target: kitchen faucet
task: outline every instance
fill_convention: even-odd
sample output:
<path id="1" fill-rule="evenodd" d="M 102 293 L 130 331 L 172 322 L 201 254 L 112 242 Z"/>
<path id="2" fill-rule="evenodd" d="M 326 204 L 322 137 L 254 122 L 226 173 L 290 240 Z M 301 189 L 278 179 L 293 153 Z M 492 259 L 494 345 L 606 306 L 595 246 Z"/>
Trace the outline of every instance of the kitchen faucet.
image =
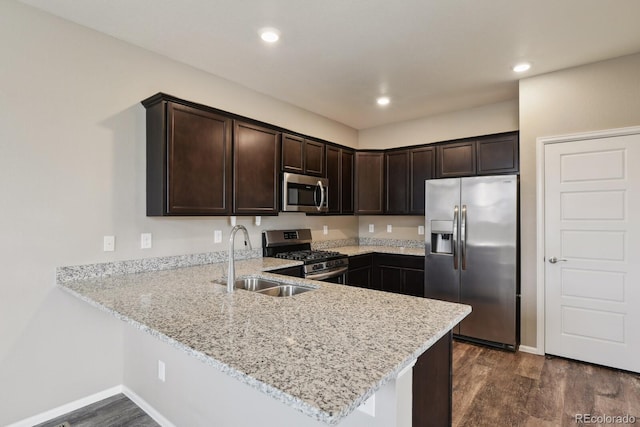
<path id="1" fill-rule="evenodd" d="M 227 292 L 232 293 L 234 289 L 235 277 L 235 265 L 234 246 L 235 236 L 238 230 L 242 230 L 244 234 L 245 242 L 246 246 L 248 241 L 249 249 L 252 249 L 251 243 L 249 237 L 247 229 L 241 225 L 237 225 L 232 228 L 230 233 L 229 246 L 229 257 L 227 279 Z"/>

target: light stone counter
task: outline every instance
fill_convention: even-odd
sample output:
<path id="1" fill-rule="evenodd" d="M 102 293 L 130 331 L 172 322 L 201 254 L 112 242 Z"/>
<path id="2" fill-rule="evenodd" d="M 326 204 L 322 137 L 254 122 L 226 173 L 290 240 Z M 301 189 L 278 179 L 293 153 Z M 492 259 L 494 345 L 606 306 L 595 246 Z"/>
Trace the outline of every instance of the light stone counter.
<path id="1" fill-rule="evenodd" d="M 73 280 L 59 284 L 64 290 L 134 326 L 311 417 L 330 425 L 337 424 L 385 384 L 393 379 L 471 311 L 469 306 L 259 272 L 300 264 L 267 257 L 235 262 L 238 275 L 254 274 L 287 282 L 316 286 L 316 290 L 289 297 L 277 298 L 241 290 L 226 294 L 225 286 L 212 281 L 222 279 L 225 263 L 219 263 L 135 274 L 115 275 L 111 277 Z"/>
<path id="2" fill-rule="evenodd" d="M 416 248 L 397 246 L 377 246 L 379 245 L 371 246 L 360 245 L 358 246 L 349 246 L 337 247 L 330 249 L 349 256 L 353 256 L 374 253 L 379 253 L 403 255 L 420 256 L 425 257 L 425 252 L 424 247 L 420 248 Z"/>

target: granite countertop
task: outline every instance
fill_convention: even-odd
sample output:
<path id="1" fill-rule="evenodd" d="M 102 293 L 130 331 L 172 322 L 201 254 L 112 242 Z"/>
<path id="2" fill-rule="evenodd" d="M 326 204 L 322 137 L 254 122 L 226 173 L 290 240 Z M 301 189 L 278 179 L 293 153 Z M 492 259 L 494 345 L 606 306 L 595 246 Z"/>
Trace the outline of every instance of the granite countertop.
<path id="1" fill-rule="evenodd" d="M 289 283 L 313 286 L 317 289 L 290 297 L 277 298 L 241 290 L 227 295 L 225 286 L 213 280 L 223 281 L 224 262 L 158 271 L 70 281 L 58 284 L 66 291 L 253 387 L 326 424 L 335 425 L 410 364 L 471 311 L 469 306 L 271 274 L 262 271 L 293 266 L 301 263 L 271 258 L 256 258 L 236 262 L 237 276 L 256 275 Z"/>
<path id="2" fill-rule="evenodd" d="M 398 246 L 365 245 L 355 245 L 353 246 L 345 246 L 332 248 L 332 250 L 336 251 L 349 256 L 361 255 L 365 254 L 374 253 L 397 254 L 400 255 L 425 256 L 425 247 L 417 248 Z"/>

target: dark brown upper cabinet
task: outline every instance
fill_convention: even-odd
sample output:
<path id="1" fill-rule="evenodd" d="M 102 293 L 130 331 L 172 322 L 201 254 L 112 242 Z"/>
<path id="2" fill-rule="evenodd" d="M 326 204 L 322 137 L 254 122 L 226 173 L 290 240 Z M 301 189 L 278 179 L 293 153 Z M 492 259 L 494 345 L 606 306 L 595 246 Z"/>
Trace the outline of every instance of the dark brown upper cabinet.
<path id="1" fill-rule="evenodd" d="M 495 136 L 491 136 L 477 140 L 477 171 L 478 175 L 500 174 L 515 173 L 519 172 L 519 146 L 517 133 L 511 133 Z"/>
<path id="2" fill-rule="evenodd" d="M 354 151 L 327 145 L 325 153 L 326 161 L 326 176 L 329 182 L 328 214 L 353 214 L 354 210 L 353 195 L 353 187 L 354 155 Z"/>
<path id="3" fill-rule="evenodd" d="M 437 177 L 441 178 L 467 176 L 471 176 L 476 174 L 476 146 L 475 141 L 464 141 L 466 142 L 441 144 L 436 147 L 437 157 Z"/>
<path id="4" fill-rule="evenodd" d="M 280 133 L 276 130 L 247 123 L 235 121 L 234 127 L 233 150 L 233 213 L 240 215 L 277 215 L 279 210 L 279 193 Z"/>
<path id="5" fill-rule="evenodd" d="M 422 147 L 418 148 L 389 151 L 385 153 L 385 192 L 386 196 L 385 213 L 390 214 L 399 214 L 420 215 L 424 214 L 424 181 L 434 177 L 435 167 L 435 147 Z"/>
<path id="6" fill-rule="evenodd" d="M 408 210 L 409 180 L 409 150 L 401 150 L 399 151 L 393 151 L 385 153 L 385 213 L 390 214 L 406 214 Z"/>
<path id="7" fill-rule="evenodd" d="M 328 205 L 327 214 L 341 214 L 341 169 L 340 165 L 341 149 L 333 146 L 327 146 L 325 154 L 326 156 L 326 176 L 329 182 Z"/>
<path id="8" fill-rule="evenodd" d="M 321 142 L 316 141 L 288 134 L 282 134 L 282 170 L 288 172 L 318 176 L 324 176 L 325 172 L 324 163 L 325 165 L 325 144 Z"/>
<path id="9" fill-rule="evenodd" d="M 519 173 L 519 143 L 518 132 L 510 132 L 480 137 L 473 140 L 465 140 L 460 142 L 444 143 L 437 145 L 437 177 L 441 178 L 480 175 L 490 175 L 514 173 Z"/>
<path id="10" fill-rule="evenodd" d="M 409 150 L 409 209 L 408 214 L 415 215 L 424 215 L 425 211 L 425 180 L 431 179 L 435 177 L 435 166 L 436 152 L 435 147 L 423 147 Z"/>
<path id="11" fill-rule="evenodd" d="M 342 180 L 341 189 L 341 212 L 344 214 L 353 214 L 355 210 L 354 190 L 355 174 L 355 150 L 341 149 L 341 158 L 340 162 L 341 166 L 341 182 Z"/>
<path id="12" fill-rule="evenodd" d="M 375 215 L 384 213 L 384 152 L 357 151 L 355 164 L 356 168 L 355 181 L 355 213 L 363 215 Z"/>
<path id="13" fill-rule="evenodd" d="M 147 216 L 193 215 L 228 215 L 231 211 L 231 146 L 232 120 L 222 115 L 202 109 L 195 108 L 166 100 L 158 95 L 142 102 L 146 108 L 147 144 Z"/>

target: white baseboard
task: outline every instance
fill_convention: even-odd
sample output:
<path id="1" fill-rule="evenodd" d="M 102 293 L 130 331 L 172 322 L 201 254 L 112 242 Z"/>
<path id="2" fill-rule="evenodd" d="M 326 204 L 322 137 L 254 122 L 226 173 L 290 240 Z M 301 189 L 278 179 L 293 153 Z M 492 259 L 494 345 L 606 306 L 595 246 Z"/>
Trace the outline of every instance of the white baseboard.
<path id="1" fill-rule="evenodd" d="M 518 350 L 524 352 L 539 355 L 544 355 L 544 352 L 540 351 L 540 349 L 536 347 L 533 347 L 521 345 L 518 348 Z"/>
<path id="2" fill-rule="evenodd" d="M 153 407 L 147 402 L 134 392 L 127 387 L 122 385 L 122 393 L 126 396 L 145 412 L 159 424 L 163 427 L 177 427 L 167 419 L 161 414 Z"/>
<path id="3" fill-rule="evenodd" d="M 119 385 L 108 389 L 74 401 L 25 419 L 9 425 L 8 427 L 31 427 L 34 425 L 40 424 L 68 413 L 113 396 L 123 392 L 123 385 Z"/>
<path id="4" fill-rule="evenodd" d="M 138 395 L 127 387 L 123 385 L 119 385 L 108 389 L 77 400 L 28 418 L 22 420 L 9 425 L 6 427 L 31 427 L 61 416 L 105 399 L 122 393 L 138 406 L 159 424 L 163 427 L 175 427 L 175 425 L 168 420 L 154 408 Z"/>

